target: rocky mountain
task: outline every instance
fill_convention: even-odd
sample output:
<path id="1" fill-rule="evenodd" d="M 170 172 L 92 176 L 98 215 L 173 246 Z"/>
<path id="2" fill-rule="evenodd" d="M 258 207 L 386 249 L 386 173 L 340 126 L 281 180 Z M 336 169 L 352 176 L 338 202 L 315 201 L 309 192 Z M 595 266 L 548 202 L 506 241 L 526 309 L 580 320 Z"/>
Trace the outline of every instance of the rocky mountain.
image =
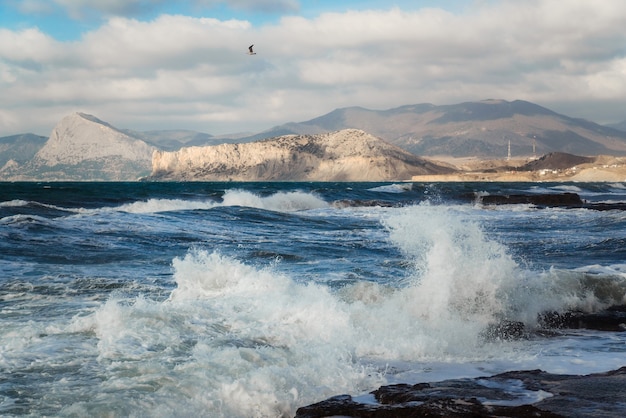
<path id="1" fill-rule="evenodd" d="M 174 152 L 156 151 L 153 155 L 151 180 L 162 180 L 243 181 L 381 181 L 410 179 L 413 175 L 446 173 L 453 171 L 451 168 L 428 161 L 388 143 L 361 130 L 348 129 L 330 133 L 315 135 L 289 135 L 250 143 L 224 144 L 215 146 L 183 148 Z"/>
<path id="2" fill-rule="evenodd" d="M 442 106 L 427 104 L 408 105 L 386 110 L 373 110 L 357 107 L 338 109 L 309 121 L 285 124 L 255 135 L 243 134 L 217 136 L 186 130 L 152 131 L 142 132 L 119 129 L 93 116 L 82 113 L 72 114 L 60 121 L 48 139 L 30 134 L 0 138 L 0 180 L 131 180 L 150 175 L 152 150 L 175 151 L 184 148 L 212 145 L 248 143 L 286 135 L 317 135 L 348 129 L 359 129 L 418 156 L 440 159 L 444 157 L 474 157 L 480 159 L 501 159 L 510 155 L 514 158 L 536 157 L 555 152 L 567 153 L 584 156 L 605 155 L 626 156 L 626 132 L 609 126 L 603 126 L 584 120 L 567 117 L 535 104 L 523 101 L 487 100 Z"/>
<path id="3" fill-rule="evenodd" d="M 97 180 L 108 181 L 135 180 L 150 173 L 152 152 L 156 149 L 141 140 L 133 138 L 93 116 L 82 113 L 75 113 L 62 119 L 54 128 L 49 138 L 30 160 L 23 164 L 6 164 L 0 171 L 0 177 L 7 180 Z"/>
<path id="4" fill-rule="evenodd" d="M 543 155 L 552 152 L 564 152 L 582 155 L 597 155 L 601 154 L 626 155 L 626 132 L 584 120 L 567 117 L 535 104 L 524 101 L 485 100 L 478 102 L 467 102 L 453 105 L 437 106 L 430 104 L 407 105 L 387 110 L 372 110 L 359 107 L 342 108 L 308 121 L 281 125 L 251 137 L 253 140 L 287 134 L 315 134 L 349 128 L 361 129 L 415 154 L 425 156 L 439 156 L 500 158 L 508 156 L 509 148 L 513 156 Z"/>

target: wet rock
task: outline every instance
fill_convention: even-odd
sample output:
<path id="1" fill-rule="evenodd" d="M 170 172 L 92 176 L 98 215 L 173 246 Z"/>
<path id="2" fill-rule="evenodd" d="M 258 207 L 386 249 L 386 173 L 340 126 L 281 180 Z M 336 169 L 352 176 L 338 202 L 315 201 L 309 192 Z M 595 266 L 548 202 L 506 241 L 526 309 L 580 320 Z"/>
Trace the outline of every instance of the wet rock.
<path id="1" fill-rule="evenodd" d="M 519 321 L 513 321 L 503 320 L 501 322 L 489 325 L 482 334 L 482 337 L 486 340 L 490 341 L 499 340 L 516 340 L 524 337 L 528 334 L 524 323 Z"/>
<path id="2" fill-rule="evenodd" d="M 626 202 L 617 202 L 613 203 L 588 203 L 581 206 L 587 209 L 602 211 L 613 210 L 626 210 Z"/>
<path id="3" fill-rule="evenodd" d="M 419 403 L 414 402 L 382 405 L 364 404 L 356 403 L 347 395 L 343 395 L 310 406 L 299 408 L 295 418 L 349 417 L 370 418 L 407 418 L 430 417 L 535 417 L 548 417 L 553 418 L 565 416 L 546 411 L 542 411 L 531 405 L 525 405 L 510 407 L 483 405 L 475 398 L 463 399 L 437 399 Z"/>
<path id="4" fill-rule="evenodd" d="M 348 395 L 337 396 L 321 402 L 297 409 L 296 418 L 316 418 L 336 416 L 369 418 L 406 417 L 553 417 L 626 416 L 626 367 L 618 370 L 582 376 L 553 374 L 538 370 L 508 372 L 492 376 L 473 379 L 453 379 L 440 382 L 420 383 L 415 385 L 401 384 L 384 386 L 372 392 L 377 402 L 360 403 Z M 535 398 L 535 403 L 527 400 Z"/>
<path id="5" fill-rule="evenodd" d="M 529 204 L 533 205 L 539 208 L 557 207 L 566 208 L 582 208 L 601 211 L 612 210 L 626 210 L 626 202 L 600 203 L 591 203 L 584 201 L 577 193 L 565 192 L 567 193 L 547 194 L 523 194 L 501 195 L 491 195 L 481 196 L 477 198 L 478 203 L 485 205 Z"/>
<path id="6" fill-rule="evenodd" d="M 615 332 L 626 331 L 626 305 L 614 306 L 600 312 L 588 313 L 577 311 L 571 311 L 562 313 L 556 312 L 547 312 L 542 314 L 539 319 L 540 325 L 545 328 L 587 329 L 601 331 L 611 331 Z"/>
<path id="7" fill-rule="evenodd" d="M 544 312 L 538 316 L 538 327 L 527 328 L 524 322 L 504 320 L 488 325 L 480 336 L 486 341 L 511 340 L 544 336 L 556 335 L 567 329 L 582 329 L 611 332 L 626 332 L 626 305 L 610 307 L 602 311 L 590 313 L 579 311 L 555 312 L 557 311 Z"/>
<path id="8" fill-rule="evenodd" d="M 523 204 L 530 204 L 542 207 L 581 207 L 584 203 L 577 193 L 569 193 L 549 194 L 524 194 L 502 195 L 487 195 L 479 198 L 480 202 L 485 205 Z"/>

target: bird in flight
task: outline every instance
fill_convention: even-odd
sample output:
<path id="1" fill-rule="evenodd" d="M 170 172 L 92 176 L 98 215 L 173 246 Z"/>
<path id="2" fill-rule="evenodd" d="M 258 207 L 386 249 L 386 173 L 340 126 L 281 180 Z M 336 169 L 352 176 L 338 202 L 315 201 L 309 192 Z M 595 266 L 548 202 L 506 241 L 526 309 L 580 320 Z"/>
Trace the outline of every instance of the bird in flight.
<path id="1" fill-rule="evenodd" d="M 250 45 L 248 49 L 249 50 L 248 55 L 256 55 L 256 52 L 253 51 L 253 48 L 254 44 L 252 45 Z"/>

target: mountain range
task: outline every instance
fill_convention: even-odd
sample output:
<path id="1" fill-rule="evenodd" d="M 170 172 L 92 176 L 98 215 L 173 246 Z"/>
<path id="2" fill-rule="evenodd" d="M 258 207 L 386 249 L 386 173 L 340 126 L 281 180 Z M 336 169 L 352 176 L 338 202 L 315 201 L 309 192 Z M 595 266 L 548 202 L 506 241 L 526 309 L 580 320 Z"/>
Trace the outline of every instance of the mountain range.
<path id="1" fill-rule="evenodd" d="M 509 151 L 516 156 L 562 152 L 584 155 L 597 155 L 601 154 L 626 155 L 626 131 L 559 114 L 541 106 L 525 101 L 486 100 L 478 102 L 468 102 L 452 105 L 437 106 L 430 104 L 409 105 L 380 111 L 356 107 L 337 109 L 327 114 L 308 121 L 277 126 L 252 138 L 257 139 L 288 134 L 313 134 L 348 128 L 358 128 L 370 133 L 417 155 L 434 157 L 438 156 L 500 158 L 506 157 Z"/>
<path id="2" fill-rule="evenodd" d="M 246 134 L 218 136 L 186 130 L 154 131 L 139 132 L 115 127 L 93 116 L 77 112 L 64 118 L 55 126 L 48 139 L 31 133 L 0 138 L 0 180 L 106 180 L 133 180 L 151 175 L 155 151 L 172 152 L 187 148 L 249 143 L 287 135 L 314 136 L 349 129 L 361 130 L 419 157 L 477 157 L 482 159 L 541 155 L 553 152 L 562 152 L 580 155 L 626 155 L 626 132 L 619 129 L 622 125 L 604 126 L 586 120 L 568 117 L 532 103 L 524 101 L 486 100 L 441 106 L 426 104 L 408 105 L 386 110 L 374 110 L 357 107 L 341 108 L 308 121 L 287 123 L 256 134 Z"/>

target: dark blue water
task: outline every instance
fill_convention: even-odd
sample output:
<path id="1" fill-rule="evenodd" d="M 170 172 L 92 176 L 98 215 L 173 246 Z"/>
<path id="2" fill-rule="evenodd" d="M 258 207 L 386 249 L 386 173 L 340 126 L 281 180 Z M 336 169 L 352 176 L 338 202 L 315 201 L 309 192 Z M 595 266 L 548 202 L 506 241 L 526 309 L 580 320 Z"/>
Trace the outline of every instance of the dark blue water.
<path id="1" fill-rule="evenodd" d="M 626 202 L 626 188 L 623 184 L 449 183 L 4 183 L 0 184 L 0 414 L 8 416 L 293 416 L 297 407 L 340 393 L 360 394 L 387 382 L 427 380 L 524 368 L 541 368 L 550 372 L 589 373 L 623 366 L 626 341 L 621 333 L 579 333 L 534 340 L 487 342 L 480 337 L 488 325 L 502 319 L 521 320 L 532 328 L 540 311 L 573 309 L 596 310 L 626 302 L 626 215 L 624 211 L 532 207 L 528 205 L 482 206 L 477 199 L 478 195 L 575 192 L 588 202 Z"/>

